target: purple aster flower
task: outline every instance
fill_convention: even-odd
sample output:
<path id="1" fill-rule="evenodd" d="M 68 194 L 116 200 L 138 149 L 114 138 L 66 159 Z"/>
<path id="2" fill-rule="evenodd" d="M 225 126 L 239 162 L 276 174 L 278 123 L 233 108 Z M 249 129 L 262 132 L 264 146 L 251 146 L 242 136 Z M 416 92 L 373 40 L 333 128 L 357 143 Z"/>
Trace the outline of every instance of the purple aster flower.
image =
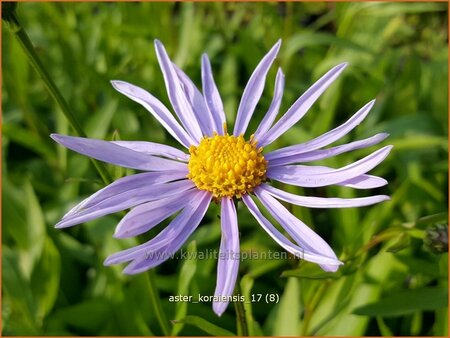
<path id="1" fill-rule="evenodd" d="M 264 230 L 284 249 L 302 259 L 319 264 L 325 271 L 336 271 L 342 263 L 324 240 L 286 209 L 279 200 L 310 208 L 341 208 L 366 206 L 390 199 L 383 195 L 347 199 L 298 196 L 278 189 L 269 184 L 268 179 L 302 187 L 318 187 L 337 185 L 361 189 L 377 188 L 388 183 L 385 179 L 366 174 L 385 159 L 392 147 L 386 146 L 353 163 L 337 169 L 329 167 L 303 164 L 353 150 L 372 146 L 384 140 L 389 135 L 381 133 L 365 139 L 338 146 L 322 149 L 346 135 L 366 117 L 375 102 L 369 102 L 347 121 L 338 127 L 307 142 L 264 153 L 263 147 L 270 144 L 302 118 L 311 106 L 342 72 L 347 64 L 337 65 L 325 74 L 298 99 L 278 121 L 274 123 L 280 106 L 284 85 L 284 76 L 280 68 L 277 73 L 273 99 L 267 112 L 254 134 L 247 141 L 243 136 L 263 91 L 267 74 L 280 48 L 281 41 L 277 42 L 260 62 L 248 81 L 240 102 L 232 135 L 227 134 L 226 121 L 222 102 L 212 74 L 210 62 L 206 54 L 201 57 L 202 93 L 184 72 L 171 62 L 162 43 L 156 39 L 155 48 L 169 97 L 178 121 L 159 100 L 143 89 L 122 81 L 112 81 L 113 88 L 145 107 L 188 152 L 184 152 L 167 145 L 141 141 L 107 141 L 51 134 L 55 141 L 72 150 L 99 160 L 144 172 L 119 179 L 86 199 L 69 211 L 55 227 L 64 228 L 92 220 L 104 215 L 132 208 L 117 226 L 113 236 L 122 238 L 139 235 L 151 229 L 165 219 L 177 213 L 176 217 L 157 235 L 147 242 L 111 255 L 105 261 L 106 265 L 129 262 L 123 273 L 133 274 L 145 271 L 160 264 L 180 249 L 200 223 L 213 199 L 221 205 L 221 239 L 215 296 L 232 296 L 238 272 L 239 234 L 234 201 L 240 199 Z M 255 202 L 256 197 L 292 239 L 287 237 L 265 218 Z M 213 309 L 219 316 L 227 309 L 228 301 L 213 301 Z"/>

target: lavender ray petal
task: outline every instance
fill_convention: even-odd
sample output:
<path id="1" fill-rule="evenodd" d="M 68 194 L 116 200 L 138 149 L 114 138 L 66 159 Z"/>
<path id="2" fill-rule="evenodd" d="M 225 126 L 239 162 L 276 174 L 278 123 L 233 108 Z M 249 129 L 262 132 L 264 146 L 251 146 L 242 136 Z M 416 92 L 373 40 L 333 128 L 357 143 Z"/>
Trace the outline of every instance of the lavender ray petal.
<path id="1" fill-rule="evenodd" d="M 268 160 L 272 160 L 284 157 L 308 152 L 328 145 L 336 141 L 347 134 L 362 122 L 368 114 L 375 103 L 374 99 L 364 106 L 343 124 L 307 142 L 278 149 L 267 154 L 265 156 Z"/>
<path id="2" fill-rule="evenodd" d="M 130 208 L 143 203 L 181 193 L 194 188 L 194 184 L 189 180 L 183 180 L 164 184 L 152 185 L 154 186 L 144 185 L 142 187 L 123 192 L 111 197 L 102 200 L 90 207 L 85 207 L 67 217 L 65 217 L 54 227 L 59 228 L 68 227 L 77 224 L 86 222 L 102 216 Z"/>
<path id="3" fill-rule="evenodd" d="M 158 250 L 164 250 L 179 233 L 183 229 L 182 225 L 187 223 L 193 212 L 193 208 L 192 203 L 189 204 L 171 221 L 167 227 L 162 230 L 159 234 L 145 243 L 115 253 L 111 255 L 104 261 L 104 265 L 112 265 L 134 260 L 140 257 L 149 257 L 152 252 L 158 252 Z"/>
<path id="4" fill-rule="evenodd" d="M 342 198 L 325 198 L 295 195 L 266 184 L 262 184 L 254 190 L 258 191 L 262 190 L 274 197 L 293 204 L 305 207 L 314 208 L 339 208 L 360 207 L 375 204 L 383 201 L 390 200 L 390 197 L 385 195 L 380 195 L 358 198 L 350 198 L 346 199 Z"/>
<path id="5" fill-rule="evenodd" d="M 345 180 L 334 184 L 340 186 L 342 186 L 357 189 L 369 189 L 381 187 L 389 183 L 383 178 L 371 175 L 364 174 L 354 178 Z M 290 185 L 299 186 L 303 187 L 303 183 L 293 178 L 288 178 L 284 177 L 282 178 L 278 178 L 268 177 Z M 322 186 L 321 184 L 317 186 Z M 305 177 L 306 180 L 308 177 Z M 311 180 L 310 185 L 312 181 Z"/>
<path id="6" fill-rule="evenodd" d="M 274 95 L 271 103 L 268 110 L 263 119 L 260 123 L 254 135 L 255 140 L 257 140 L 269 130 L 279 111 L 284 89 L 284 75 L 280 67 L 277 73 L 275 82 Z"/>
<path id="7" fill-rule="evenodd" d="M 390 135 L 386 133 L 380 133 L 366 139 L 356 141 L 346 144 L 326 149 L 315 150 L 288 156 L 284 157 L 279 157 L 270 160 L 270 166 L 276 166 L 290 164 L 298 162 L 307 162 L 325 159 L 331 157 L 347 152 L 372 146 L 382 141 Z"/>
<path id="8" fill-rule="evenodd" d="M 169 111 L 159 100 L 143 89 L 129 83 L 122 81 L 115 80 L 111 82 L 114 88 L 118 91 L 134 101 L 140 104 L 150 112 L 172 136 L 181 144 L 187 148 L 194 144 L 198 144 L 180 125 Z"/>
<path id="9" fill-rule="evenodd" d="M 238 136 L 245 133 L 249 122 L 256 106 L 262 94 L 264 87 L 267 74 L 278 52 L 281 45 L 281 40 L 279 40 L 263 58 L 258 65 L 251 76 L 244 90 L 239 106 L 234 128 L 233 135 Z"/>
<path id="10" fill-rule="evenodd" d="M 142 187 L 144 182 L 149 185 L 152 184 L 160 184 L 176 180 L 184 179 L 186 175 L 181 172 L 147 172 L 127 176 L 117 180 L 87 198 L 77 205 L 64 215 L 64 218 L 72 216 L 77 213 L 93 206 L 106 199 L 128 191 Z"/>
<path id="11" fill-rule="evenodd" d="M 195 229 L 198 225 L 207 209 L 211 199 L 211 195 L 207 192 L 203 191 L 198 191 L 196 198 L 191 199 L 182 211 L 171 221 L 169 225 L 165 228 L 156 236 L 147 242 L 131 248 L 112 254 L 105 260 L 104 265 L 112 265 L 134 260 L 153 259 L 160 260 L 169 257 L 164 257 L 164 255 L 157 255 L 156 252 L 164 252 L 165 250 L 174 246 L 175 241 L 180 242 L 183 238 L 187 238 Z"/>
<path id="12" fill-rule="evenodd" d="M 195 85 L 192 81 L 180 68 L 174 64 L 172 64 L 176 72 L 184 90 L 187 99 L 189 103 L 192 108 L 197 120 L 198 121 L 203 135 L 212 136 L 215 129 L 215 124 L 211 113 L 206 105 L 204 98 L 202 94 Z"/>
<path id="13" fill-rule="evenodd" d="M 213 118 L 215 125 L 215 130 L 219 135 L 223 135 L 223 127 L 226 121 L 223 104 L 218 90 L 214 80 L 209 59 L 207 55 L 203 53 L 201 62 L 202 86 L 205 102 Z"/>
<path id="14" fill-rule="evenodd" d="M 363 175 L 337 183 L 335 184 L 337 185 L 357 189 L 366 189 L 377 188 L 386 185 L 388 182 L 383 178 L 371 175 L 363 174 Z M 325 167 L 321 166 L 314 166 L 315 173 L 328 173 L 335 170 L 334 168 Z M 283 181 L 280 179 L 276 179 L 281 182 L 289 184 L 294 185 L 300 186 L 295 179 L 287 179 L 284 176 Z M 308 173 L 308 169 L 311 169 L 311 167 L 298 165 L 298 169 L 301 169 Z M 314 173 L 312 169 L 310 173 Z M 273 168 L 280 168 L 281 166 Z M 293 166 L 287 166 L 290 167 L 295 167 Z"/>
<path id="15" fill-rule="evenodd" d="M 175 253 L 179 250 L 198 226 L 203 218 L 207 210 L 211 200 L 211 195 L 207 192 L 203 192 L 203 197 L 202 202 L 192 215 L 189 220 L 177 237 L 172 240 L 165 248 L 159 250 L 159 255 L 151 254 L 150 252 L 145 256 L 136 259 L 126 267 L 123 271 L 126 274 L 133 274 L 140 273 L 160 264 L 169 258 L 173 257 Z"/>
<path id="16" fill-rule="evenodd" d="M 278 201 L 263 190 L 255 191 L 256 195 L 265 207 L 275 219 L 281 225 L 300 247 L 325 257 L 337 260 L 337 258 L 334 252 L 328 244 L 318 235 L 301 221 L 293 215 Z M 331 265 L 323 264 L 320 266 L 327 271 L 336 271 L 338 267 L 334 264 Z"/>
<path id="17" fill-rule="evenodd" d="M 232 199 L 224 197 L 221 202 L 221 222 L 222 234 L 217 273 L 217 283 L 214 295 L 227 297 L 232 295 L 234 290 L 239 268 L 239 233 L 236 210 Z M 213 311 L 220 317 L 226 309 L 229 303 L 228 301 L 213 301 Z"/>
<path id="18" fill-rule="evenodd" d="M 367 189 L 380 187 L 386 185 L 388 182 L 383 178 L 371 175 L 364 174 L 354 178 L 343 181 L 335 184 L 337 185 L 351 188 L 360 189 Z M 294 166 L 286 166 L 289 167 L 294 167 L 301 171 L 301 174 L 314 174 L 329 173 L 335 171 L 336 169 L 328 167 L 322 166 L 312 166 L 296 165 Z M 289 184 L 296 185 L 295 179 L 284 182 Z M 276 168 L 280 168 L 283 166 L 274 166 L 274 172 Z M 271 167 L 269 161 L 269 168 Z"/>
<path id="19" fill-rule="evenodd" d="M 183 152 L 176 148 L 166 145 L 157 143 L 142 141 L 112 141 L 111 143 L 121 146 L 134 151 L 150 155 L 159 156 L 168 158 L 180 161 L 185 161 L 185 162 L 189 160 L 189 155 Z"/>
<path id="20" fill-rule="evenodd" d="M 169 250 L 169 244 L 163 247 L 149 252 L 145 258 L 136 259 L 131 262 L 123 269 L 123 273 L 127 275 L 131 275 L 141 273 L 149 270 L 161 264 L 170 258 L 174 258 L 177 250 L 173 251 Z"/>
<path id="21" fill-rule="evenodd" d="M 170 59 L 168 56 L 164 46 L 159 40 L 155 40 L 154 42 L 156 53 L 166 86 L 168 95 L 174 109 L 181 122 L 190 135 L 198 142 L 203 136 L 198 122 L 193 111 L 193 110 L 188 101 L 185 94 L 181 88 L 181 85 L 179 79 Z"/>
<path id="22" fill-rule="evenodd" d="M 386 158 L 393 146 L 386 146 L 376 151 L 362 159 L 344 167 L 338 169 L 334 169 L 317 166 L 309 166 L 294 165 L 269 167 L 267 171 L 267 177 L 286 183 L 306 187 L 318 187 L 341 183 L 364 174 L 375 167 Z"/>
<path id="23" fill-rule="evenodd" d="M 120 221 L 115 230 L 114 237 L 121 238 L 133 237 L 139 235 L 148 231 L 161 222 L 186 206 L 191 198 L 195 197 L 198 191 L 194 189 L 185 193 L 145 203 L 135 207 Z"/>
<path id="24" fill-rule="evenodd" d="M 244 195 L 242 199 L 244 203 L 255 218 L 258 222 L 269 235 L 281 246 L 287 251 L 291 253 L 297 257 L 314 263 L 325 265 L 332 265 L 336 267 L 336 270 L 343 263 L 338 260 L 318 254 L 314 252 L 309 251 L 296 245 L 291 242 L 272 225 L 262 214 L 254 202 L 249 195 Z"/>
<path id="25" fill-rule="evenodd" d="M 68 136 L 56 134 L 51 134 L 51 138 L 67 148 L 87 156 L 106 162 L 128 168 L 150 171 L 185 171 L 187 175 L 187 167 L 186 163 L 182 163 L 149 155 L 132 150 L 107 141 L 95 139 Z"/>
<path id="26" fill-rule="evenodd" d="M 338 185 L 340 185 L 351 188 L 360 189 L 369 189 L 376 188 L 384 186 L 388 184 L 387 180 L 383 178 L 371 175 L 367 175 L 365 174 L 339 183 Z"/>
<path id="27" fill-rule="evenodd" d="M 343 63 L 333 68 L 323 76 L 305 92 L 277 122 L 267 133 L 265 133 L 259 141 L 259 146 L 263 147 L 271 143 L 303 117 L 309 109 L 320 96 L 335 80 L 341 73 L 347 65 L 347 63 Z"/>

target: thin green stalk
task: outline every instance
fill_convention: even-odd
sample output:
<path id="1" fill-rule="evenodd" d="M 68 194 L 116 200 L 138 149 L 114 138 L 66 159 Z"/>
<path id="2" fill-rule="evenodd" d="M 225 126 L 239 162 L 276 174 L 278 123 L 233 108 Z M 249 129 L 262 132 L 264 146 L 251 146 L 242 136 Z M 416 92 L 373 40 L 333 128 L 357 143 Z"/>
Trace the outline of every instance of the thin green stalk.
<path id="1" fill-rule="evenodd" d="M 159 295 L 156 287 L 154 271 L 150 270 L 147 274 L 148 278 L 148 289 L 150 296 L 150 302 L 152 306 L 158 322 L 164 335 L 169 337 L 170 331 L 169 322 L 164 312 L 161 304 Z"/>
<path id="2" fill-rule="evenodd" d="M 234 302 L 235 312 L 236 310 L 237 328 L 237 335 L 240 336 L 249 336 L 248 324 L 246 318 L 245 314 L 245 310 L 243 302 L 237 301 L 238 302 Z M 235 291 L 235 295 L 241 295 L 240 283 L 240 279 L 238 275 L 238 279 L 236 282 Z"/>
<path id="3" fill-rule="evenodd" d="M 316 293 L 315 291 L 305 308 L 305 312 L 302 329 L 302 336 L 310 335 L 309 334 L 309 327 L 312 317 L 313 313 L 321 299 L 329 284 L 330 283 L 321 283 L 317 288 Z"/>
<path id="4" fill-rule="evenodd" d="M 48 73 L 36 52 L 25 30 L 21 25 L 16 14 L 16 4 L 12 3 L 2 3 L 2 18 L 8 25 L 11 31 L 17 39 L 20 45 L 23 49 L 28 59 L 32 66 L 37 72 L 44 82 L 45 85 L 50 94 L 55 100 L 69 122 L 78 135 L 82 137 L 87 137 L 77 119 Z M 105 183 L 108 184 L 112 181 L 112 179 L 104 165 L 93 159 L 91 159 L 96 169 Z"/>

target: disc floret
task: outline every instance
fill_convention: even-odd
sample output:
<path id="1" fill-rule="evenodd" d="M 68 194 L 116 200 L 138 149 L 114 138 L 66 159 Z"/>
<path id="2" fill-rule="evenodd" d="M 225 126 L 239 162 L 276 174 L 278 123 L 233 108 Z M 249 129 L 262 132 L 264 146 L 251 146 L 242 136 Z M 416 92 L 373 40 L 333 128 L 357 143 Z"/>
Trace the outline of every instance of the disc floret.
<path id="1" fill-rule="evenodd" d="M 191 146 L 189 150 L 190 154 L 188 178 L 192 180 L 199 189 L 210 191 L 215 198 L 227 197 L 233 197 L 240 198 L 245 194 L 250 193 L 266 179 L 267 162 L 262 154 L 262 147 L 258 148 L 255 140 L 251 136 L 249 141 L 246 141 L 243 136 L 223 135 L 214 134 L 212 137 L 206 137 L 202 139 L 198 146 Z"/>

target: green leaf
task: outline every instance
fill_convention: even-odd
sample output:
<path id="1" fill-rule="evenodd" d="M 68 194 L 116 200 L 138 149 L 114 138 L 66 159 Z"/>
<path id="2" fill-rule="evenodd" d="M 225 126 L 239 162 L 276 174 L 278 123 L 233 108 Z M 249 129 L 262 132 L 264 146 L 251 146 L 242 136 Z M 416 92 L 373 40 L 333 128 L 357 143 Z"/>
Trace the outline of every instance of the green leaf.
<path id="1" fill-rule="evenodd" d="M 120 318 L 120 322 L 113 319 L 109 321 L 111 327 L 108 333 L 104 334 L 122 336 L 122 335 L 143 336 L 152 336 L 156 335 L 151 330 L 153 322 L 150 317 L 148 311 L 147 295 L 145 291 L 145 287 L 139 279 L 132 279 L 128 287 L 123 292 L 122 299 L 114 307 L 114 318 Z M 120 284 L 116 284 L 113 292 L 121 293 L 123 286 Z"/>
<path id="2" fill-rule="evenodd" d="M 408 267 L 409 274 L 417 274 L 428 275 L 435 278 L 442 277 L 440 278 L 446 279 L 446 275 L 439 275 L 441 274 L 438 262 L 434 260 L 428 260 L 416 258 L 411 257 L 405 253 L 403 254 L 399 254 L 394 256 L 396 260 L 397 260 L 403 264 Z"/>
<path id="3" fill-rule="evenodd" d="M 22 263 L 25 264 L 25 273 L 30 274 L 34 264 L 38 261 L 41 256 L 45 241 L 46 235 L 46 227 L 43 212 L 38 199 L 34 191 L 32 184 L 27 180 L 24 187 L 25 193 L 25 201 L 27 209 L 27 224 L 29 249 Z"/>
<path id="4" fill-rule="evenodd" d="M 441 335 L 446 337 L 448 336 L 449 324 L 448 308 L 443 308 L 436 311 L 436 319 L 435 323 L 433 327 L 433 334 L 436 336 Z"/>
<path id="5" fill-rule="evenodd" d="M 384 336 L 391 336 L 395 335 L 393 333 L 388 326 L 381 317 L 377 316 L 376 319 L 378 327 L 383 337 Z"/>
<path id="6" fill-rule="evenodd" d="M 35 304 L 28 282 L 20 269 L 18 262 L 18 258 L 14 251 L 7 247 L 3 247 L 2 258 L 2 277 L 3 305 L 3 310 L 5 305 L 9 306 L 10 319 L 4 323 L 4 328 L 13 335 L 40 335 L 34 318 L 35 310 Z"/>
<path id="7" fill-rule="evenodd" d="M 252 302 L 244 302 L 243 304 L 245 312 L 246 321 L 248 326 L 249 336 L 263 336 L 263 333 L 258 323 L 254 318 L 253 315 Z M 240 284 L 242 293 L 245 299 L 251 299 L 252 295 L 251 296 L 251 291 L 253 287 L 254 281 L 252 274 L 248 273 L 242 277 Z"/>
<path id="8" fill-rule="evenodd" d="M 359 307 L 353 311 L 354 314 L 364 316 L 379 316 L 384 317 L 395 316 L 399 316 L 413 313 L 416 311 L 429 311 L 447 307 L 448 291 L 442 288 L 436 288 L 426 287 L 424 288 L 414 289 L 390 295 L 375 302 Z"/>
<path id="9" fill-rule="evenodd" d="M 302 263 L 302 264 L 299 268 L 291 270 L 283 271 L 281 275 L 283 277 L 295 277 L 303 279 L 321 280 L 326 279 L 337 279 L 341 277 L 343 269 L 342 268 L 336 272 L 327 272 L 323 271 L 320 267 L 315 264 L 306 263 Z"/>
<path id="10" fill-rule="evenodd" d="M 57 244 L 61 246 L 65 253 L 72 257 L 77 261 L 87 265 L 93 265 L 96 263 L 97 259 L 95 255 L 95 251 L 91 245 L 83 244 L 73 237 L 63 232 L 59 232 L 55 240 Z"/>
<path id="11" fill-rule="evenodd" d="M 22 249 L 26 249 L 30 246 L 27 240 L 28 236 L 26 225 L 26 211 L 23 192 L 18 189 L 3 175 L 2 186 L 2 199 L 3 203 L 2 214 L 2 227 L 3 239 L 10 236 L 18 248 Z"/>
<path id="12" fill-rule="evenodd" d="M 300 303 L 299 281 L 294 278 L 289 278 L 286 285 L 284 292 L 277 307 L 278 307 L 274 322 L 274 327 L 272 333 L 275 336 L 299 336 Z"/>
<path id="13" fill-rule="evenodd" d="M 385 250 L 388 252 L 395 253 L 400 251 L 409 247 L 411 243 L 411 237 L 406 233 L 402 233 L 402 234 L 398 236 L 399 237 L 394 240 L 396 241 Z"/>
<path id="14" fill-rule="evenodd" d="M 391 139 L 390 142 L 395 148 L 395 151 L 405 151 L 423 149 L 428 149 L 434 147 L 439 147 L 446 150 L 448 149 L 448 140 L 444 137 L 432 136 L 420 135 L 416 135 L 412 138 L 413 137 L 406 138 L 406 137 L 399 139 Z"/>
<path id="15" fill-rule="evenodd" d="M 172 323 L 176 325 L 176 324 L 181 323 L 192 325 L 198 328 L 211 335 L 216 336 L 235 336 L 235 334 L 223 328 L 211 323 L 208 321 L 200 317 L 191 315 L 181 319 L 177 320 L 173 320 Z"/>
<path id="16" fill-rule="evenodd" d="M 419 13 L 439 11 L 445 11 L 447 7 L 443 4 L 437 3 L 384 3 L 373 3 L 373 7 L 368 7 L 367 12 L 373 15 L 380 15 L 384 16 L 397 15 L 400 13 Z"/>
<path id="17" fill-rule="evenodd" d="M 316 280 L 331 279 L 337 279 L 341 277 L 341 273 L 324 272 L 324 271 L 311 274 L 303 269 L 292 269 L 294 270 L 289 270 L 285 271 L 280 275 L 283 277 L 295 277 L 299 278 Z"/>
<path id="18" fill-rule="evenodd" d="M 106 323 L 111 318 L 112 312 L 111 302 L 101 299 L 92 299 L 67 307 L 61 309 L 52 315 L 53 319 L 74 327 L 91 332 L 98 332 Z"/>
<path id="19" fill-rule="evenodd" d="M 29 278 L 35 263 L 38 261 L 41 255 L 46 235 L 46 231 L 44 218 L 42 210 L 33 188 L 29 180 L 25 180 L 24 185 L 20 187 L 13 186 L 8 179 L 4 179 L 4 183 L 2 194 L 4 198 L 5 208 L 5 213 L 3 216 L 3 230 L 13 238 L 19 252 L 20 264 L 22 271 L 27 278 Z"/>
<path id="20" fill-rule="evenodd" d="M 48 146 L 52 143 L 48 142 L 45 142 L 36 134 L 27 129 L 21 127 L 15 124 L 11 123 L 6 123 L 2 125 L 2 130 L 5 136 L 9 138 L 14 142 L 26 148 L 47 159 L 50 163 L 54 162 L 56 158 L 52 149 L 52 148 Z"/>
<path id="21" fill-rule="evenodd" d="M 435 225 L 433 224 L 444 222 L 448 220 L 448 212 L 443 212 L 441 213 L 435 214 L 419 218 L 415 223 L 407 223 L 408 226 L 416 226 L 422 229 L 423 229 L 430 225 Z"/>
<path id="22" fill-rule="evenodd" d="M 113 117 L 115 112 L 117 111 L 118 102 L 117 98 L 109 101 L 103 106 L 101 108 L 96 114 L 93 114 L 86 126 L 86 132 L 88 136 L 94 138 L 103 139 L 108 131 Z"/>
<path id="23" fill-rule="evenodd" d="M 284 50 L 283 56 L 289 58 L 296 53 L 301 49 L 306 47 L 320 45 L 333 45 L 341 47 L 345 49 L 354 50 L 358 52 L 367 53 L 372 53 L 370 46 L 366 45 L 360 45 L 350 40 L 343 38 L 336 37 L 334 34 L 320 33 L 315 32 L 311 33 L 307 32 L 308 33 L 299 33 L 291 37 L 286 43 L 285 52 Z"/>
<path id="24" fill-rule="evenodd" d="M 267 260 L 262 264 L 254 264 L 251 268 L 249 272 L 249 276 L 250 275 L 254 278 L 258 278 L 258 277 L 271 271 L 274 270 L 284 264 L 284 260 L 278 259 L 280 260 Z"/>
<path id="25" fill-rule="evenodd" d="M 57 297 L 59 289 L 60 273 L 61 266 L 60 255 L 52 240 L 47 236 L 41 258 L 40 259 L 35 266 L 31 278 L 31 287 L 33 295 L 37 305 L 37 316 L 40 320 L 49 313 L 51 309 L 52 309 Z"/>

